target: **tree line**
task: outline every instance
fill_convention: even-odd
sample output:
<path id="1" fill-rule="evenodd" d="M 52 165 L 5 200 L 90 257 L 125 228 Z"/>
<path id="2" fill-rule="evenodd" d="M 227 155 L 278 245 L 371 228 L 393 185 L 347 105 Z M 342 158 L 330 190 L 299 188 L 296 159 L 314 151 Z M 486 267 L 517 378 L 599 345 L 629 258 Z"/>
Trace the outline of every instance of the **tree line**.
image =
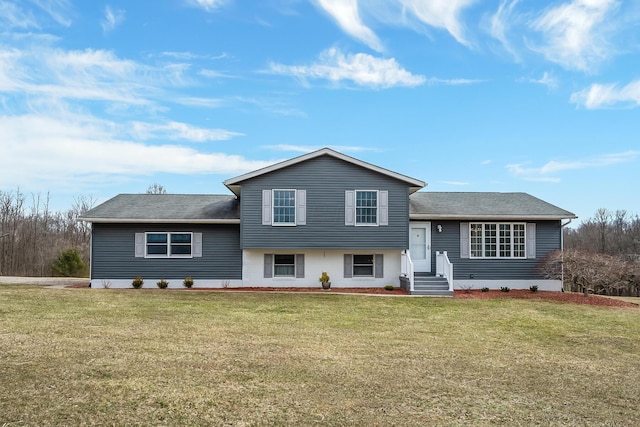
<path id="1" fill-rule="evenodd" d="M 541 271 L 546 277 L 564 280 L 564 289 L 576 292 L 591 292 L 599 294 L 640 296 L 640 217 L 630 214 L 624 210 L 612 211 L 602 208 L 597 210 L 594 216 L 582 222 L 577 228 L 564 228 L 564 252 L 553 252 L 540 265 Z"/>
<path id="2" fill-rule="evenodd" d="M 78 196 L 70 208 L 61 212 L 52 211 L 49 206 L 49 195 L 33 194 L 29 197 L 19 190 L 6 192 L 0 190 L 0 275 L 13 276 L 53 276 L 55 262 L 67 250 L 76 250 L 85 267 L 80 273 L 88 275 L 91 230 L 89 224 L 77 221 L 77 218 L 92 208 L 95 202 L 91 196 Z"/>
<path id="3" fill-rule="evenodd" d="M 76 197 L 71 207 L 63 212 L 52 211 L 49 207 L 49 194 L 43 195 L 39 193 L 28 196 L 18 190 L 12 191 L 0 191 L 0 275 L 11 276 L 32 276 L 36 277 L 56 275 L 68 275 L 88 276 L 89 272 L 91 224 L 78 222 L 78 218 L 94 207 L 96 201 L 93 197 L 84 195 Z M 167 194 L 166 188 L 162 184 L 152 183 L 146 190 L 146 194 Z"/>

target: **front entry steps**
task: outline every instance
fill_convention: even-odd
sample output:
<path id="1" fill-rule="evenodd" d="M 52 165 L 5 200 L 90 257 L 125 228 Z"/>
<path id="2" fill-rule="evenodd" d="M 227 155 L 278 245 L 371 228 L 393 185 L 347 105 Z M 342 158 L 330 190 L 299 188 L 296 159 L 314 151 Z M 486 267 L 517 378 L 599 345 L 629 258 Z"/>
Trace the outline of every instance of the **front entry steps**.
<path id="1" fill-rule="evenodd" d="M 433 296 L 453 296 L 453 291 L 450 291 L 448 282 L 446 278 L 427 273 L 417 272 L 414 275 L 414 289 L 411 293 L 411 295 Z"/>

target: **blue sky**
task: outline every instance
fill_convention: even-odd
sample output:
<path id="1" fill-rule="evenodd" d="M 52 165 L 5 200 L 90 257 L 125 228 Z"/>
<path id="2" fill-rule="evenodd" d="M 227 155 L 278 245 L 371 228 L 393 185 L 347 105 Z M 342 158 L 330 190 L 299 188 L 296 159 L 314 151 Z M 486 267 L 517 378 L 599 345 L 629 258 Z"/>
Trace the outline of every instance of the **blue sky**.
<path id="1" fill-rule="evenodd" d="M 221 181 L 269 164 L 327 146 L 369 162 L 428 182 L 427 191 L 524 191 L 572 211 L 585 220 L 601 207 L 640 214 L 640 1 L 593 0 L 531 1 L 523 0 L 180 0 L 136 1 L 0 0 L 0 190 L 49 194 L 52 209 L 67 209 L 78 195 L 92 195 L 99 203 L 119 193 L 143 193 L 151 183 L 159 183 L 172 193 L 228 193 Z"/>

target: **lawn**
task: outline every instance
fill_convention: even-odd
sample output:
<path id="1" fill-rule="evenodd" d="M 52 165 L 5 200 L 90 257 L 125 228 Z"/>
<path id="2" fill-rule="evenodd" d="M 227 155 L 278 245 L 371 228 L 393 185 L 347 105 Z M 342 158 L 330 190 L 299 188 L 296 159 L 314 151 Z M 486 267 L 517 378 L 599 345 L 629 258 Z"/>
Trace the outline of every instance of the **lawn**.
<path id="1" fill-rule="evenodd" d="M 637 400 L 640 395 L 640 310 L 514 299 L 446 299 L 293 293 L 211 292 L 202 291 L 53 289 L 21 285 L 0 285 L 0 426 L 35 425 L 370 425 L 640 425 Z"/>

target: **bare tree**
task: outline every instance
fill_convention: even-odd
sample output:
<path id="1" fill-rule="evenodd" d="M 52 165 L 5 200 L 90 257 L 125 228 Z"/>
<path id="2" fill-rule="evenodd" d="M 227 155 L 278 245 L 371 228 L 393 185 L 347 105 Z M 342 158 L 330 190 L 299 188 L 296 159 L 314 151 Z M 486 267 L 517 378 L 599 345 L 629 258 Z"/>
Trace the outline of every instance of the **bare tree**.
<path id="1" fill-rule="evenodd" d="M 84 196 L 77 198 L 72 208 L 64 212 L 52 212 L 49 207 L 49 195 L 33 194 L 30 209 L 26 205 L 26 199 L 19 189 L 14 192 L 0 192 L 0 242 L 0 274 L 23 276 L 38 276 L 51 274 L 51 265 L 61 252 L 68 249 L 77 249 L 82 255 L 85 262 L 89 261 L 90 228 L 88 224 L 78 222 L 77 218 L 93 206 L 94 202 L 93 198 Z"/>
<path id="2" fill-rule="evenodd" d="M 167 194 L 167 191 L 165 187 L 160 184 L 156 183 L 150 184 L 146 191 L 147 194 Z"/>

